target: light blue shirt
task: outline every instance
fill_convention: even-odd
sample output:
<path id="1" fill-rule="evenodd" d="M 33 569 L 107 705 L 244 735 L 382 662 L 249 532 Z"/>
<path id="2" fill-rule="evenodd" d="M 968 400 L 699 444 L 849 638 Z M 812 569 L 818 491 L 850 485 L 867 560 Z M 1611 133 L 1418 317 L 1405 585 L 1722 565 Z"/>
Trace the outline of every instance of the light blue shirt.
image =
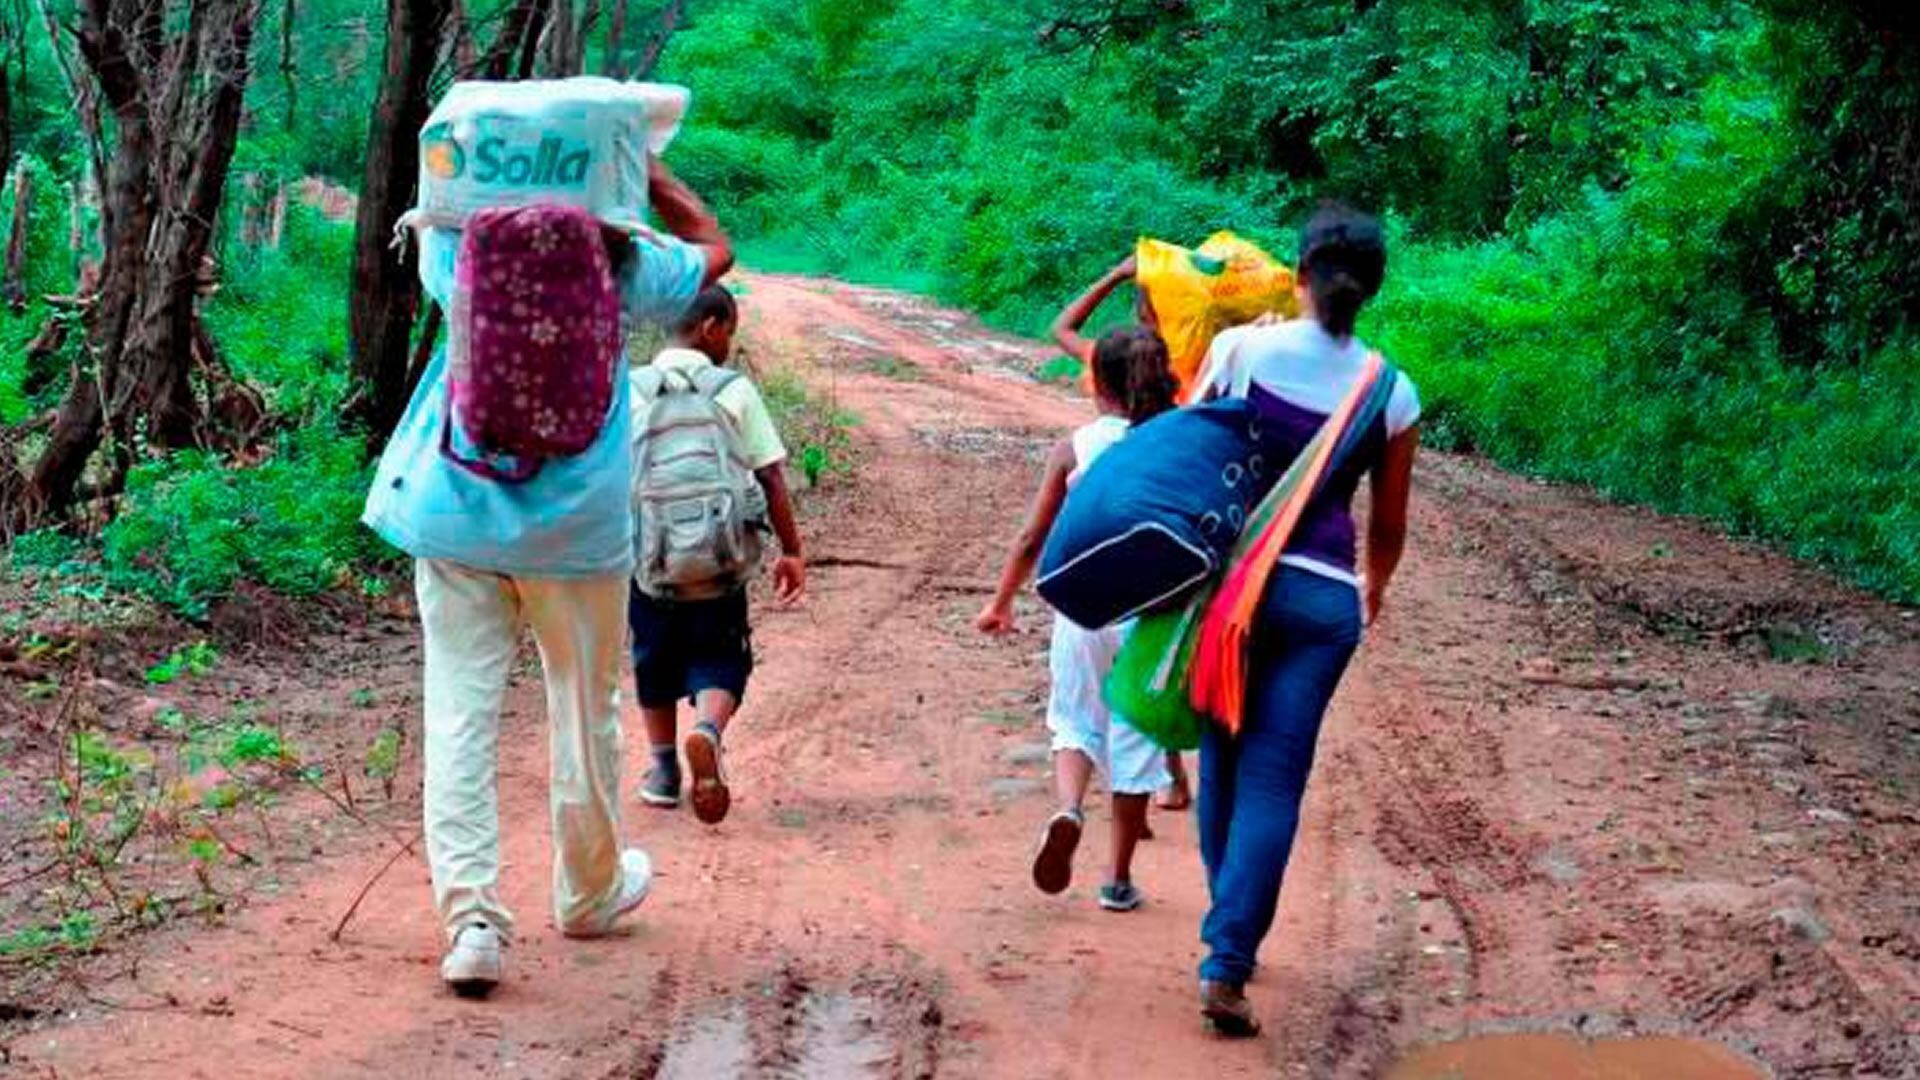
<path id="1" fill-rule="evenodd" d="M 580 455 L 546 461 L 535 476 L 518 484 L 485 479 L 444 457 L 440 445 L 447 418 L 446 355 L 437 350 L 379 462 L 362 521 L 382 538 L 417 559 L 445 560 L 479 570 L 520 577 L 583 578 L 630 571 L 632 558 L 629 380 L 616 371 L 614 397 L 606 423 L 593 445 Z M 702 250 L 676 239 L 650 234 L 636 239 L 635 256 L 627 260 L 619 284 L 628 320 L 666 322 L 683 312 L 701 288 L 707 264 Z M 457 236 L 429 231 L 421 251 L 428 294 L 445 307 Z"/>

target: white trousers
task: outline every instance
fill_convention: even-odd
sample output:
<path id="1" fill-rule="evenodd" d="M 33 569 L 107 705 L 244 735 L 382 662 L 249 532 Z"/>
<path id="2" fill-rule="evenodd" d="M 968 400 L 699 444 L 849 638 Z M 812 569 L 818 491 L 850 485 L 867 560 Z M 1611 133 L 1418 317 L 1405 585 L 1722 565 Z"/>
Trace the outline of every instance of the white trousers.
<path id="1" fill-rule="evenodd" d="M 501 709 L 523 626 L 531 626 L 544 668 L 550 736 L 550 826 L 554 854 L 552 900 L 555 923 L 563 930 L 596 926 L 617 900 L 620 886 L 622 741 L 619 685 L 625 638 L 626 574 L 579 580 L 511 578 L 424 559 L 416 563 L 416 587 L 424 635 L 424 830 L 436 906 L 449 936 L 470 921 L 483 920 L 510 936 L 514 919 L 499 895 L 498 739 Z"/>
<path id="2" fill-rule="evenodd" d="M 1172 783 L 1165 754 L 1157 745 L 1112 713 L 1103 698 L 1103 685 L 1132 624 L 1089 631 L 1056 614 L 1050 650 L 1051 687 L 1047 720 L 1054 752 L 1072 750 L 1087 755 L 1107 776 L 1110 790 L 1117 794 L 1150 794 Z"/>

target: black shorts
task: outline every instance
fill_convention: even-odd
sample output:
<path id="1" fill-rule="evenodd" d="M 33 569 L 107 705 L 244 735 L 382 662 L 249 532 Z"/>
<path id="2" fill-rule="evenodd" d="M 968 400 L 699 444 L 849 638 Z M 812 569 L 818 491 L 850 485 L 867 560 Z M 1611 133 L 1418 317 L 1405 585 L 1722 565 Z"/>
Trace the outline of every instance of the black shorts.
<path id="1" fill-rule="evenodd" d="M 629 621 L 637 696 L 642 707 L 665 708 L 706 690 L 723 690 L 742 700 L 754 665 L 746 590 L 740 589 L 712 600 L 676 601 L 652 598 L 630 584 Z"/>

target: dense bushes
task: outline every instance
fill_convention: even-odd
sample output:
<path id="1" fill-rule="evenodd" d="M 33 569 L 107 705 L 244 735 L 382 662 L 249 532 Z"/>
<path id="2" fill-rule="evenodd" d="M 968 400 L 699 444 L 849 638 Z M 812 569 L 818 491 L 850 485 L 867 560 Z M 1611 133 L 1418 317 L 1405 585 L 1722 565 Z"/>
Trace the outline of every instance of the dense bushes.
<path id="1" fill-rule="evenodd" d="M 300 209 L 291 214 L 282 248 L 238 254 L 206 316 L 237 374 L 264 388 L 284 430 L 259 464 L 234 468 L 203 454 L 186 453 L 141 465 L 130 475 L 123 507 L 103 536 L 103 557 L 109 580 L 193 614 L 227 593 L 242 577 L 291 594 L 309 594 L 355 579 L 359 569 L 392 553 L 358 522 L 371 473 L 359 435 L 338 428 L 338 417 L 348 389 L 344 346 L 351 228 Z"/>
<path id="2" fill-rule="evenodd" d="M 130 472 L 120 510 L 92 547 L 44 533 L 25 538 L 12 552 L 14 563 L 97 580 L 113 588 L 139 594 L 197 617 L 244 578 L 296 596 L 363 581 L 363 572 L 392 557 L 391 550 L 358 523 L 371 472 L 359 434 L 340 430 L 337 420 L 348 389 L 344 345 L 351 229 L 298 208 L 291 213 L 281 249 L 233 253 L 220 293 L 206 306 L 206 317 L 235 373 L 264 389 L 280 432 L 254 463 L 236 466 L 207 453 L 188 452 L 143 462 Z"/>
<path id="3" fill-rule="evenodd" d="M 1442 433 L 1508 461 L 1672 510 L 1711 516 L 1740 531 L 1780 539 L 1800 554 L 1843 566 L 1863 581 L 1896 595 L 1920 596 L 1920 487 L 1912 479 L 1920 448 L 1920 348 L 1885 348 L 1860 364 L 1810 368 L 1782 358 L 1765 315 L 1750 313 L 1726 265 L 1738 239 L 1727 235 L 1735 209 L 1752 199 L 1785 155 L 1766 86 L 1751 79 L 1718 83 L 1706 95 L 1700 119 L 1670 130 L 1634 163 L 1635 181 L 1619 194 L 1591 194 L 1589 204 L 1498 243 L 1414 247 L 1397 262 L 1393 287 L 1367 328 L 1419 377 Z"/>
<path id="4" fill-rule="evenodd" d="M 1072 22 L 1095 5 L 1022 8 L 979 1 L 867 0 L 855 17 L 823 18 L 833 3 L 751 0 L 705 11 L 669 52 L 667 74 L 694 86 L 697 110 L 675 158 L 747 236 L 750 256 L 924 288 L 1029 333 L 1143 232 L 1191 242 L 1223 225 L 1290 252 L 1292 223 L 1316 195 L 1347 194 L 1388 212 L 1398 238 L 1388 293 L 1364 327 L 1420 378 L 1438 434 L 1509 463 L 1772 538 L 1897 596 L 1920 597 L 1920 349 L 1892 316 L 1914 271 L 1821 233 L 1820 261 L 1790 243 L 1832 170 L 1809 155 L 1846 139 L 1807 140 L 1809 94 L 1833 91 L 1833 35 L 1779 23 L 1750 3 L 1467 5 L 1438 0 L 1274 4 L 1260 0 L 1100 5 L 1107 21 Z M 1872 102 L 1906 101 L 1916 82 L 1874 86 Z M 1817 46 L 1823 67 L 1797 67 Z"/>
<path id="5" fill-rule="evenodd" d="M 695 88 L 695 113 L 671 155 L 765 267 L 823 270 L 927 291 L 1030 333 L 1144 232 L 1190 242 L 1229 226 L 1284 255 L 1303 210 L 1319 195 L 1343 194 L 1387 213 L 1396 239 L 1388 292 L 1364 326 L 1421 380 L 1435 437 L 1481 448 L 1500 461 L 1718 521 L 1832 563 L 1894 596 L 1920 597 L 1920 196 L 1920 37 L 1880 0 L 1466 2 L 1462 0 L 1122 0 L 1099 4 L 970 0 L 703 0 L 689 4 L 659 74 Z M 350 231 L 295 209 L 280 250 L 253 252 L 235 240 L 241 196 L 226 209 L 222 286 L 206 314 L 230 366 L 267 391 L 282 431 L 264 461 L 238 469 L 195 454 L 141 466 L 98 554 L 112 580 L 192 609 L 245 576 L 297 592 L 326 586 L 380 551 L 354 524 L 367 471 L 334 423 L 351 391 L 344 361 Z M 262 38 L 293 51 L 300 79 L 262 53 L 236 169 L 269 186 L 308 173 L 356 177 L 379 44 L 376 1 L 322 0 L 298 9 L 330 30 Z M 84 160 L 53 78 L 36 78 L 17 106 L 40 205 L 29 247 L 30 295 L 71 288 L 64 203 Z M 49 380 L 24 368 L 24 348 L 48 312 L 0 319 L 0 423 L 46 409 Z"/>

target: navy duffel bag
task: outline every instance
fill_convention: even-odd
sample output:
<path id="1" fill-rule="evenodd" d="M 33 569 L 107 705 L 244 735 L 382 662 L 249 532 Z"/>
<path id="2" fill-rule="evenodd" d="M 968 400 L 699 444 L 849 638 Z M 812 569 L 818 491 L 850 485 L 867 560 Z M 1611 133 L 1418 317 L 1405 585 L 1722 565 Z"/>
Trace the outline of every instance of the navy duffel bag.
<path id="1" fill-rule="evenodd" d="M 1183 600 L 1227 562 L 1250 508 L 1262 498 L 1286 463 L 1273 458 L 1283 450 L 1264 439 L 1255 406 L 1243 400 L 1227 400 L 1171 411 L 1142 424 L 1101 455 L 1069 493 L 1044 547 L 1037 584 L 1038 593 L 1057 611 L 1083 628 L 1099 629 Z"/>

